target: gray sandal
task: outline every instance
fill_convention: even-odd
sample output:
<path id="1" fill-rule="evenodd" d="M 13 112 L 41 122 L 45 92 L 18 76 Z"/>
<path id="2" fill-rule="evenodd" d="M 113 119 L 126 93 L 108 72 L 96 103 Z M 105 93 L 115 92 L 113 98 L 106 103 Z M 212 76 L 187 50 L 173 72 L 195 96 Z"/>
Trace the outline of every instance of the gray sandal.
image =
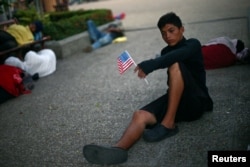
<path id="1" fill-rule="evenodd" d="M 112 147 L 100 146 L 91 144 L 89 145 L 85 145 L 83 148 L 83 154 L 87 161 L 94 164 L 109 165 L 118 164 L 127 161 L 128 155 L 127 151 L 121 148 L 116 147 Z"/>

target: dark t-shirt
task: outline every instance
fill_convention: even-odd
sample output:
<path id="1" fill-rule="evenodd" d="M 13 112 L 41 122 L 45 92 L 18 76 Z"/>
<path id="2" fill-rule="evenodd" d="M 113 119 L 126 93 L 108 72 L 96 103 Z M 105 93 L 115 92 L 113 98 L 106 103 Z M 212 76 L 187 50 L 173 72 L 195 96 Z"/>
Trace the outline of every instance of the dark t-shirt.
<path id="1" fill-rule="evenodd" d="M 177 62 L 182 62 L 190 72 L 196 82 L 199 86 L 203 90 L 207 93 L 208 93 L 206 85 L 206 75 L 204 67 L 203 59 L 200 42 L 196 39 L 188 39 L 183 38 L 177 45 L 173 46 L 167 46 L 161 50 L 161 56 L 154 59 L 147 60 L 142 62 L 138 65 L 143 71 L 146 75 L 156 70 L 166 68 Z"/>
<path id="2" fill-rule="evenodd" d="M 110 24 L 107 29 L 108 31 L 111 35 L 113 39 L 120 37 L 121 37 L 125 36 L 123 30 L 121 28 L 120 29 L 118 25 L 114 24 Z M 112 28 L 116 29 L 112 31 L 112 30 L 109 29 L 113 29 Z"/>
<path id="3" fill-rule="evenodd" d="M 111 31 L 110 33 L 113 39 L 115 39 L 119 37 L 123 37 L 124 35 L 125 34 L 121 31 Z"/>

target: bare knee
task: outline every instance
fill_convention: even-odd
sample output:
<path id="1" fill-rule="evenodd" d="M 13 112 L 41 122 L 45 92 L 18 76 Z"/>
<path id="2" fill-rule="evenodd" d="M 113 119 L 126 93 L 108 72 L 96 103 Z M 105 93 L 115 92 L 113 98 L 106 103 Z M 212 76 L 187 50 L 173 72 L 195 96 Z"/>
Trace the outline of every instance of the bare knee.
<path id="1" fill-rule="evenodd" d="M 180 68 L 179 63 L 175 63 L 173 64 L 168 68 L 170 75 L 173 74 L 181 73 L 181 72 Z"/>
<path id="2" fill-rule="evenodd" d="M 169 87 L 177 86 L 181 86 L 184 87 L 181 85 L 184 85 L 184 79 L 183 81 L 182 71 L 181 71 L 179 63 L 175 63 L 169 67 L 168 72 L 169 78 L 169 82 L 168 80 Z"/>
<path id="3" fill-rule="evenodd" d="M 142 123 L 147 125 L 148 124 L 154 124 L 156 123 L 156 119 L 154 115 L 152 113 L 142 110 L 138 110 L 134 112 L 133 117 L 133 121 L 135 121 L 139 123 Z"/>

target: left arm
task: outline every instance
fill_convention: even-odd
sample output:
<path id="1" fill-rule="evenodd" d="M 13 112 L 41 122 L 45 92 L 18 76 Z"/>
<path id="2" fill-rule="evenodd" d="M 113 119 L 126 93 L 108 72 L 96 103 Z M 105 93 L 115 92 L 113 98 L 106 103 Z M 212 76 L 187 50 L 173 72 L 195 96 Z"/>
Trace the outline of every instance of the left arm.
<path id="1" fill-rule="evenodd" d="M 157 58 L 144 61 L 137 65 L 143 70 L 143 71 L 146 75 L 154 71 L 155 70 L 164 68 L 168 67 L 177 62 L 180 62 L 190 58 L 191 57 L 201 48 L 201 45 L 199 41 L 194 39 L 192 39 L 190 40 L 185 42 L 181 47 L 171 51 L 165 54 L 163 51 L 163 55 Z"/>

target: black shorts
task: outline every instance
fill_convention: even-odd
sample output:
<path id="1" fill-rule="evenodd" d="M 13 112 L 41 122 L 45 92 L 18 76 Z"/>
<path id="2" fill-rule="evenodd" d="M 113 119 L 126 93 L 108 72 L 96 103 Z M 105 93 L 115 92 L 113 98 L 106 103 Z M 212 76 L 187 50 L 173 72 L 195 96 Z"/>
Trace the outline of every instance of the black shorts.
<path id="1" fill-rule="evenodd" d="M 181 121 L 192 121 L 197 119 L 201 117 L 204 111 L 204 99 L 209 98 L 203 90 L 199 88 L 197 84 L 193 78 L 191 74 L 186 68 L 184 64 L 180 63 L 179 62 L 180 70 L 181 70 L 184 82 L 184 89 L 183 94 L 180 101 L 175 120 L 176 122 Z M 154 114 L 156 118 L 158 123 L 162 122 L 163 119 L 166 113 L 168 105 L 168 92 L 157 99 L 148 104 L 140 109 L 140 110 L 144 110 Z"/>

